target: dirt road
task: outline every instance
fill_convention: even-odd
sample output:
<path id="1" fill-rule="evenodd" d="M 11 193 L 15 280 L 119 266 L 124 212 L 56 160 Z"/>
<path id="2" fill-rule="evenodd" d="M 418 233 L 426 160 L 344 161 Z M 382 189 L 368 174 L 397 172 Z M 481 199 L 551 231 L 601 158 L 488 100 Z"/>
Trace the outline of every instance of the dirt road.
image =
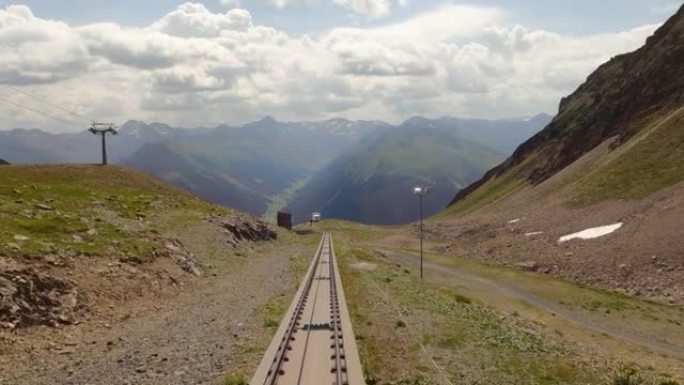
<path id="1" fill-rule="evenodd" d="M 435 276 L 450 277 L 451 281 L 468 290 L 468 294 L 478 297 L 486 302 L 488 298 L 497 297 L 497 306 L 506 306 L 514 301 L 521 301 L 536 308 L 544 311 L 556 318 L 562 319 L 582 328 L 601 334 L 644 347 L 658 353 L 661 353 L 684 360 L 684 344 L 681 338 L 672 339 L 660 334 L 658 329 L 644 328 L 636 328 L 624 323 L 610 322 L 608 317 L 604 314 L 576 309 L 542 297 L 520 286 L 479 275 L 472 271 L 424 259 L 424 268 Z M 377 250 L 382 254 L 398 262 L 415 268 L 419 266 L 419 258 L 415 255 L 404 252 Z M 505 310 L 517 311 L 512 307 Z"/>

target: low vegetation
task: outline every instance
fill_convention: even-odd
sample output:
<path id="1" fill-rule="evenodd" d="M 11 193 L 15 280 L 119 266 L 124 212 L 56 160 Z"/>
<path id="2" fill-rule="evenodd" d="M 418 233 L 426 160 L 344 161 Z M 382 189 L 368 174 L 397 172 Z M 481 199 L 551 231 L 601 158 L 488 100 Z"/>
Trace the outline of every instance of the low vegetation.
<path id="1" fill-rule="evenodd" d="M 277 300 L 268 303 L 264 308 L 263 313 L 264 322 L 264 326 L 270 328 L 277 328 L 279 325 L 283 317 L 285 312 L 285 308 L 281 300 Z"/>
<path id="2" fill-rule="evenodd" d="M 160 210 L 179 212 L 176 224 L 181 224 L 191 216 L 195 218 L 221 210 L 155 180 L 143 174 L 115 167 L 77 166 L 6 166 L 0 170 L 0 254 L 15 256 L 29 256 L 50 254 L 97 255 L 117 256 L 123 259 L 134 258 L 141 260 L 152 256 L 161 241 L 155 236 L 153 226 L 141 226 L 142 222 L 150 223 Z M 169 226 L 167 222 L 159 226 Z"/>
<path id="3" fill-rule="evenodd" d="M 276 218 L 277 212 L 284 208 L 288 203 L 305 184 L 308 180 L 308 178 L 303 178 L 296 181 L 288 187 L 276 194 L 270 197 L 270 201 L 267 206 L 266 211 L 262 217 L 263 220 L 270 223 L 276 223 Z"/>
<path id="4" fill-rule="evenodd" d="M 233 372 L 226 375 L 224 381 L 224 385 L 248 385 L 249 381 L 246 375 L 242 373 L 238 372 Z"/>
<path id="5" fill-rule="evenodd" d="M 608 163 L 580 180 L 570 203 L 576 205 L 587 205 L 609 199 L 637 199 L 646 197 L 654 192 L 673 185 L 684 180 L 684 167 L 680 164 L 684 156 L 684 133 L 681 128 L 684 123 L 684 108 L 680 108 L 674 112 L 658 119 L 654 119 L 647 128 L 620 148 L 616 149 L 616 153 Z"/>
<path id="6" fill-rule="evenodd" d="M 495 202 L 524 187 L 529 184 L 524 180 L 516 179 L 510 172 L 502 176 L 492 179 L 460 201 L 454 204 L 436 216 L 439 217 L 457 214 L 462 214 L 474 211 L 491 203 Z"/>
<path id="7" fill-rule="evenodd" d="M 454 290 L 421 282 L 406 270 L 372 253 L 352 248 L 337 238 L 336 245 L 341 266 L 347 299 L 351 311 L 363 365 L 368 383 L 384 384 L 443 383 L 443 375 L 455 383 L 582 384 L 600 382 L 602 372 L 565 347 L 566 342 L 549 333 L 540 325 L 526 321 L 517 316 L 492 309 Z M 359 262 L 373 263 L 374 269 L 357 269 Z"/>
<path id="8" fill-rule="evenodd" d="M 679 382 L 667 374 L 649 375 L 645 375 L 640 367 L 633 363 L 620 363 L 611 372 L 607 380 L 605 381 L 606 385 L 679 385 Z"/>

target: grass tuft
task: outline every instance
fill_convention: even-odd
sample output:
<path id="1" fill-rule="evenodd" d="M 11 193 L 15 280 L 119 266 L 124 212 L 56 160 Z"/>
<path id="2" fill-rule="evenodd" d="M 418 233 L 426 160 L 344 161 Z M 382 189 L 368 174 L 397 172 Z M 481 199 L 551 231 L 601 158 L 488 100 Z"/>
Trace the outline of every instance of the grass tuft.
<path id="1" fill-rule="evenodd" d="M 235 372 L 234 373 L 230 373 L 225 375 L 224 381 L 224 385 L 248 385 L 249 381 L 243 373 Z"/>
<path id="2" fill-rule="evenodd" d="M 610 384 L 613 385 L 640 385 L 644 382 L 639 369 L 636 365 L 632 364 L 621 364 L 615 370 L 611 377 Z"/>

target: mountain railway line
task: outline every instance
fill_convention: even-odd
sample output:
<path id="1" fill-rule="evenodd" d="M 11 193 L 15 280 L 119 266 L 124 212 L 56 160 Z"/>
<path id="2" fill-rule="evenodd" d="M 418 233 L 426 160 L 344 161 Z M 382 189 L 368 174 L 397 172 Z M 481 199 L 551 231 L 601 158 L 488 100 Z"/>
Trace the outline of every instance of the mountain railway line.
<path id="1" fill-rule="evenodd" d="M 341 282 L 331 236 L 329 233 L 324 233 L 315 255 L 287 313 L 284 318 L 251 381 L 249 385 L 360 385 L 364 383 L 361 365 Z"/>

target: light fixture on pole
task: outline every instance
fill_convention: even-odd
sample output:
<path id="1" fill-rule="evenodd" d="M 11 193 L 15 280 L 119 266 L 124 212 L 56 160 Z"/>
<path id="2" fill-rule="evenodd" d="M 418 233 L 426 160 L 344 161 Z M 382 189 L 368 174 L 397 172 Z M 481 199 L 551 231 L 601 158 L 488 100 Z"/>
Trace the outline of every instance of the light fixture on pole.
<path id="1" fill-rule="evenodd" d="M 416 194 L 419 198 L 420 222 L 419 221 L 420 241 L 420 275 L 421 281 L 423 278 L 423 197 L 428 194 L 430 188 L 426 187 L 414 187 L 413 192 L 415 196 Z"/>
<path id="2" fill-rule="evenodd" d="M 117 135 L 117 131 L 114 128 L 114 124 L 110 123 L 97 123 L 93 122 L 89 131 L 96 135 L 101 135 L 102 151 L 102 165 L 107 165 L 106 137 L 106 133 L 110 133 L 113 135 Z"/>

